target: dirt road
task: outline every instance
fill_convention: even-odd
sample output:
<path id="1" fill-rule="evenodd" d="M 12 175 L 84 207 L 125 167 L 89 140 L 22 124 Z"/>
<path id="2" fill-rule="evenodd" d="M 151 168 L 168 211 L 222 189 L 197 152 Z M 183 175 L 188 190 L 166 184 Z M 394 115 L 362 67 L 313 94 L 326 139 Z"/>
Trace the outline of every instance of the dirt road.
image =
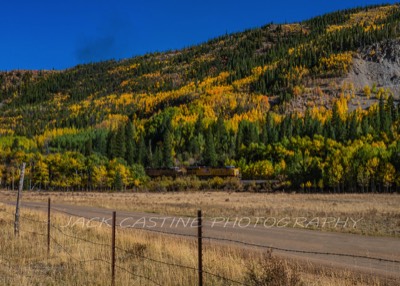
<path id="1" fill-rule="evenodd" d="M 370 237 L 357 235 L 309 230 L 295 228 L 281 227 L 277 224 L 272 224 L 272 220 L 266 224 L 251 224 L 245 219 L 239 222 L 234 220 L 228 221 L 222 217 L 204 220 L 203 236 L 208 237 L 204 242 L 231 244 L 240 241 L 251 245 L 239 244 L 239 246 L 266 249 L 258 246 L 272 247 L 275 253 L 283 256 L 330 267 L 347 269 L 372 275 L 379 275 L 400 281 L 400 239 L 380 237 Z M 124 228 L 145 228 L 151 231 L 164 232 L 196 237 L 197 232 L 197 218 L 164 216 L 155 214 L 117 211 L 117 226 Z M 79 217 L 83 217 L 97 223 L 110 224 L 112 211 L 107 209 L 70 205 L 52 204 L 52 211 L 58 211 L 70 216 L 69 224 L 82 223 Z M 47 203 L 25 202 L 21 206 L 47 211 Z"/>

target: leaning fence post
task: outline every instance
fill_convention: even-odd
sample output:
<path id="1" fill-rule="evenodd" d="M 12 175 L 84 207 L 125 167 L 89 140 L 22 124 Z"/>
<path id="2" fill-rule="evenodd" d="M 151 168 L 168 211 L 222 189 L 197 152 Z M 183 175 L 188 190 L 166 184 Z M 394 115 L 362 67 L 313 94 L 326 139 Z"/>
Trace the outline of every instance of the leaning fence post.
<path id="1" fill-rule="evenodd" d="M 52 199 L 48 198 L 48 211 L 47 228 L 47 248 L 48 256 L 50 253 L 50 235 L 51 219 L 51 200 Z"/>
<path id="2" fill-rule="evenodd" d="M 19 236 L 19 227 L 20 209 L 20 205 L 22 197 L 22 193 L 24 180 L 25 168 L 26 164 L 27 163 L 23 162 L 21 167 L 21 171 L 19 185 L 17 196 L 16 209 L 15 215 L 14 230 L 14 234 L 15 236 Z"/>
<path id="3" fill-rule="evenodd" d="M 112 248 L 111 267 L 111 285 L 114 286 L 115 286 L 115 241 L 116 235 L 115 237 L 116 231 L 116 211 L 113 211 L 112 224 Z"/>
<path id="4" fill-rule="evenodd" d="M 198 282 L 199 280 L 199 286 L 203 286 L 203 266 L 202 257 L 203 259 L 202 252 L 202 211 L 200 210 L 198 210 L 198 271 L 199 277 Z"/>

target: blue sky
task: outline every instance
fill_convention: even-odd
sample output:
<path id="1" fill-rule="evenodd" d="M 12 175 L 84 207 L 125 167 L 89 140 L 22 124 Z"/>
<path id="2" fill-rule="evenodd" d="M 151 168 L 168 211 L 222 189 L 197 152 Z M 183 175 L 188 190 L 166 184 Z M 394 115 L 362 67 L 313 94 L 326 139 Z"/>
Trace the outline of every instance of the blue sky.
<path id="1" fill-rule="evenodd" d="M 332 0 L 328 1 L 314 0 L 283 0 L 279 1 L 257 0 L 238 1 L 234 0 L 205 0 L 201 1 L 179 0 L 161 1 L 153 0 L 66 0 L 62 1 L 48 0 L 15 0 L 3 2 L 0 9 L 0 70 L 25 69 L 64 69 L 81 63 L 94 62 L 109 59 L 121 59 L 150 52 L 177 49 L 200 43 L 217 36 L 263 25 L 272 22 L 279 23 L 299 21 L 321 14 L 340 9 L 373 4 L 379 4 L 384 2 L 370 0 L 358 1 Z M 394 3 L 397 1 L 387 1 L 384 3 Z"/>

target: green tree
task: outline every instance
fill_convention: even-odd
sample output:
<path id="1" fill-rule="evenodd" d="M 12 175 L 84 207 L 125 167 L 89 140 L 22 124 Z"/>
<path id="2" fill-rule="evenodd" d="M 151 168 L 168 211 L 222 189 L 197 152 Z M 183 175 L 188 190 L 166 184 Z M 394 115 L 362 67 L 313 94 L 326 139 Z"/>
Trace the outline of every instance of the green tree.
<path id="1" fill-rule="evenodd" d="M 125 127 L 124 125 L 120 125 L 116 134 L 116 140 L 115 153 L 115 157 L 120 158 L 125 158 L 126 150 L 126 138 Z"/>
<path id="2" fill-rule="evenodd" d="M 166 167 L 170 168 L 174 166 L 172 151 L 173 153 L 173 142 L 172 135 L 169 129 L 167 129 L 164 134 L 162 149 L 163 161 L 163 166 Z"/>
<path id="3" fill-rule="evenodd" d="M 136 156 L 136 152 L 135 135 L 135 131 L 133 123 L 130 120 L 126 126 L 125 135 L 126 133 L 126 148 L 125 159 L 130 166 L 134 164 Z"/>
<path id="4" fill-rule="evenodd" d="M 117 191 L 123 191 L 123 184 L 122 177 L 118 169 L 115 173 L 114 182 L 114 189 Z"/>
<path id="5" fill-rule="evenodd" d="M 145 141 L 142 133 L 139 138 L 138 146 L 137 157 L 137 163 L 140 164 L 144 166 L 145 165 L 146 157 L 146 148 Z"/>
<path id="6" fill-rule="evenodd" d="M 209 127 L 206 134 L 206 141 L 204 153 L 204 160 L 205 164 L 212 167 L 216 167 L 217 165 L 217 155 L 215 150 L 215 146 L 214 139 L 212 132 L 212 129 Z"/>

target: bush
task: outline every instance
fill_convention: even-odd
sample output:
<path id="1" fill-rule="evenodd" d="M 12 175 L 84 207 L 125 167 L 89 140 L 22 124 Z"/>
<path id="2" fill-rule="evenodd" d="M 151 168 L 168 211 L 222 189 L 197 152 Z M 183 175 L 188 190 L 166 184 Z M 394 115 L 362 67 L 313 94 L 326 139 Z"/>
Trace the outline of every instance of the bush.
<path id="1" fill-rule="evenodd" d="M 224 185 L 225 183 L 224 189 L 228 190 L 237 191 L 241 191 L 243 189 L 243 185 L 239 178 L 235 178 L 233 177 L 231 178 L 226 178 L 224 181 Z"/>
<path id="2" fill-rule="evenodd" d="M 215 189 L 223 189 L 224 185 L 224 179 L 223 179 L 219 177 L 215 177 L 211 179 L 210 182 L 211 187 Z"/>
<path id="3" fill-rule="evenodd" d="M 151 180 L 145 185 L 145 189 L 151 192 L 170 192 L 187 191 L 210 190 L 222 190 L 239 191 L 243 189 L 242 184 L 238 178 L 225 178 L 215 177 L 211 179 L 207 180 L 201 180 L 196 177 L 179 177 L 177 178 L 165 177 L 164 177 Z"/>
<path id="4" fill-rule="evenodd" d="M 147 183 L 146 187 L 148 191 L 161 192 L 175 192 L 179 191 L 198 190 L 201 186 L 201 182 L 197 178 L 191 177 L 180 177 L 176 178 L 166 177 L 154 179 Z"/>
<path id="5" fill-rule="evenodd" d="M 293 269 L 289 269 L 289 267 L 285 264 L 283 260 L 272 256 L 272 252 L 270 249 L 263 257 L 257 261 L 253 261 L 248 267 L 245 278 L 245 283 L 249 285 L 260 286 L 279 286 L 283 285 L 288 286 L 299 286 L 304 284 L 301 281 L 298 273 Z"/>

